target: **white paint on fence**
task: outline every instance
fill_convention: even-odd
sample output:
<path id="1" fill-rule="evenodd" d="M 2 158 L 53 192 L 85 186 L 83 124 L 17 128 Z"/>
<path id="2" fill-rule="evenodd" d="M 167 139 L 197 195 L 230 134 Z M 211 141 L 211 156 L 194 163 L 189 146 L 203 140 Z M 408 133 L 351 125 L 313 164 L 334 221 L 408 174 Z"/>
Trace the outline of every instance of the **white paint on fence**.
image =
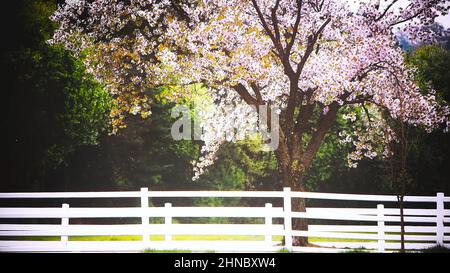
<path id="1" fill-rule="evenodd" d="M 382 204 L 378 204 L 377 207 L 377 214 L 378 218 L 377 225 L 377 233 L 378 247 L 378 252 L 384 252 L 385 250 L 385 223 L 383 217 L 384 219 L 384 205 Z"/>
<path id="2" fill-rule="evenodd" d="M 141 201 L 142 215 L 141 219 L 142 229 L 142 240 L 147 243 L 150 239 L 149 228 L 150 217 L 146 214 L 146 209 L 147 211 L 149 206 L 148 193 L 148 188 L 141 188 L 141 197 L 140 195 Z"/>
<path id="3" fill-rule="evenodd" d="M 437 193 L 436 200 L 436 211 L 437 209 L 436 218 L 436 228 L 437 244 L 442 245 L 444 245 L 444 194 L 442 193 Z"/>
<path id="4" fill-rule="evenodd" d="M 61 222 L 61 227 L 64 231 L 69 225 L 69 218 L 67 217 L 62 217 Z M 63 244 L 67 244 L 68 240 L 68 236 L 66 235 L 62 236 L 61 237 L 61 241 Z M 69 208 L 69 204 L 63 204 L 62 207 L 64 213 L 65 213 L 66 215 Z"/>
<path id="5" fill-rule="evenodd" d="M 171 242 L 172 240 L 172 234 L 174 233 L 172 230 L 172 212 L 173 210 L 171 209 L 172 205 L 171 203 L 165 203 L 165 207 L 167 211 L 165 218 L 165 230 L 166 228 L 165 237 L 165 241 L 167 242 Z"/>
<path id="6" fill-rule="evenodd" d="M 268 246 L 270 246 L 272 243 L 272 231 L 273 219 L 270 213 L 268 213 L 265 218 L 265 241 Z M 272 208 L 272 204 L 271 203 L 267 203 L 266 202 L 265 207 L 267 211 L 271 211 Z"/>
<path id="7" fill-rule="evenodd" d="M 243 252 L 268 252 L 286 248 L 292 251 L 307 252 L 338 252 L 350 248 L 362 247 L 373 251 L 386 252 L 400 248 L 400 212 L 397 206 L 397 196 L 293 192 L 287 187 L 282 192 L 274 191 L 253 192 L 239 191 L 234 192 L 226 191 L 149 191 L 147 187 L 135 192 L 90 192 L 68 193 L 0 193 L 0 199 L 37 199 L 104 198 L 140 198 L 140 207 L 72 207 L 65 203 L 60 207 L 0 207 L 0 220 L 9 219 L 8 223 L 0 222 L 0 237 L 10 237 L 9 241 L 0 239 L 0 251 L 15 252 L 21 251 L 30 252 L 118 252 L 141 251 L 147 248 L 164 250 L 177 249 L 188 249 L 196 251 Z M 406 249 L 419 249 L 433 246 L 437 244 L 449 247 L 450 235 L 450 211 L 445 209 L 445 203 L 450 201 L 442 192 L 434 196 L 405 196 L 405 203 L 426 203 L 435 204 L 434 208 L 409 208 L 404 209 Z M 162 207 L 149 207 L 149 200 L 153 197 L 241 197 L 282 199 L 283 207 L 275 207 L 270 203 L 266 203 L 264 207 L 180 207 L 167 203 Z M 292 198 L 299 198 L 350 201 L 362 201 L 368 204 L 364 208 L 340 207 L 308 207 L 305 212 L 292 211 Z M 205 217 L 240 218 L 260 219 L 257 224 L 187 224 L 179 223 L 173 218 L 202 218 Z M 140 218 L 140 224 L 70 224 L 70 218 Z M 213 241 L 193 240 L 187 241 L 177 240 L 176 235 L 226 235 L 251 236 L 251 240 Z M 75 241 L 74 236 L 124 236 L 133 235 L 141 237 L 141 241 Z M 316 222 L 326 220 L 328 224 L 310 224 L 307 230 L 292 230 L 292 222 L 299 218 L 312 219 Z M 23 224 L 9 222 L 24 219 L 60 219 L 60 224 Z M 308 237 L 311 243 L 319 247 L 301 247 L 293 246 L 293 236 Z M 45 236 L 60 237 L 60 241 L 32 241 L 23 239 L 31 236 Z M 164 224 L 150 224 L 151 218 L 164 218 Z M 154 235 L 163 235 L 165 240 L 149 240 Z M 284 245 L 272 238 L 284 239 Z M 316 242 L 314 238 L 323 238 Z M 16 237 L 21 240 L 10 240 Z"/>

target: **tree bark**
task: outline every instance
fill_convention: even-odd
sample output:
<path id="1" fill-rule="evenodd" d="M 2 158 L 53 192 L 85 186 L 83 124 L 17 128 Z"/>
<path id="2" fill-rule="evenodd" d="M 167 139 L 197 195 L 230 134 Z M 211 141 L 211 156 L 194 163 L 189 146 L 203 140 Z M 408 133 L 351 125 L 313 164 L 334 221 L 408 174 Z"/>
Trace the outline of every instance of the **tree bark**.
<path id="1" fill-rule="evenodd" d="M 304 218 L 296 218 L 292 219 L 292 230 L 298 230 L 307 231 L 308 229 L 308 220 Z M 293 198 L 292 201 L 292 211 L 301 212 L 306 212 L 305 199 L 301 198 Z M 293 245 L 296 246 L 304 246 L 308 245 L 308 237 L 293 237 Z M 294 182 L 290 188 L 294 191 L 305 191 L 304 187 L 303 182 L 296 181 L 292 181 Z"/>
<path id="2" fill-rule="evenodd" d="M 296 163 L 290 163 L 288 169 L 283 171 L 283 187 L 290 187 L 292 191 L 305 191 L 305 188 L 303 182 L 304 171 L 299 169 L 298 168 Z M 305 199 L 301 198 L 293 198 L 291 202 L 292 205 L 291 210 L 297 212 L 306 212 Z M 299 218 L 293 218 L 292 221 L 292 230 L 308 230 L 308 223 L 307 219 Z M 298 246 L 304 246 L 308 245 L 308 237 L 293 237 L 293 245 Z M 293 162 L 298 162 L 297 160 Z"/>
<path id="3" fill-rule="evenodd" d="M 291 127 L 283 126 L 288 130 L 280 130 L 280 145 L 276 152 L 279 168 L 282 174 L 282 181 L 283 187 L 290 187 L 292 191 L 305 192 L 304 178 L 306 173 L 319 149 L 322 142 L 329 129 L 335 121 L 339 107 L 338 103 L 332 103 L 329 107 L 329 111 L 321 115 L 314 128 L 317 129 L 312 133 L 311 138 L 304 149 L 300 149 L 302 139 L 298 132 L 293 132 Z M 297 218 L 292 220 L 292 230 L 308 230 L 308 223 L 307 219 Z M 306 212 L 305 200 L 301 198 L 293 198 L 291 211 Z M 293 237 L 293 244 L 299 246 L 304 246 L 308 245 L 308 237 Z"/>

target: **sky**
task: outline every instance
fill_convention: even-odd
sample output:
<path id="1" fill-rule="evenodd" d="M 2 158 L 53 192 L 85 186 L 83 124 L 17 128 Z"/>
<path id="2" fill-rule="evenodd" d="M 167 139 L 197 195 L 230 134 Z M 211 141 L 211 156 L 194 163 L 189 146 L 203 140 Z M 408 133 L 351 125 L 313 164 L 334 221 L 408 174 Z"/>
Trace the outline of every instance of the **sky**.
<path id="1" fill-rule="evenodd" d="M 436 21 L 440 23 L 446 28 L 450 28 L 450 14 L 445 15 L 447 16 L 442 16 L 438 18 L 437 19 Z"/>
<path id="2" fill-rule="evenodd" d="M 450 28 L 450 14 L 445 15 L 447 16 L 442 16 L 436 19 L 437 22 L 441 24 L 446 28 Z M 412 0 L 401 0 L 392 7 L 393 8 L 402 6 L 404 7 Z M 356 2 L 357 3 L 363 1 L 372 1 L 370 0 L 347 0 L 352 8 L 356 8 L 357 6 Z M 381 0 L 380 3 L 382 8 L 384 6 L 382 5 L 387 5 L 388 2 L 392 2 L 391 1 Z"/>

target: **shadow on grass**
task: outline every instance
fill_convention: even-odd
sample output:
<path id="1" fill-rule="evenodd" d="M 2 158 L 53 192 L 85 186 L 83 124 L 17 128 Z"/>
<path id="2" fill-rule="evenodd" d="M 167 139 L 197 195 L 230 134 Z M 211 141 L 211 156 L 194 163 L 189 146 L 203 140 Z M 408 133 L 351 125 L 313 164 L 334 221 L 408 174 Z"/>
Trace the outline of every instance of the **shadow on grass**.
<path id="1" fill-rule="evenodd" d="M 421 253 L 450 253 L 450 248 L 445 247 L 440 245 L 438 245 L 419 251 Z"/>

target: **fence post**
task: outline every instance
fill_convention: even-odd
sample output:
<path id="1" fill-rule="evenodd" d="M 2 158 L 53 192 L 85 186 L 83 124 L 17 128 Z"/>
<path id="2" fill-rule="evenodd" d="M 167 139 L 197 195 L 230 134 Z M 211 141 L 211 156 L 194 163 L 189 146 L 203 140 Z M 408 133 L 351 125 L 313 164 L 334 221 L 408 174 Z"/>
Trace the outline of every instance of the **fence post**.
<path id="1" fill-rule="evenodd" d="M 64 233 L 64 234 L 68 234 L 69 218 L 67 215 L 68 214 L 69 204 L 64 203 L 62 206 L 63 216 L 61 220 L 61 228 Z M 61 238 L 61 242 L 66 246 L 67 246 L 68 240 L 69 235 L 62 235 Z"/>
<path id="2" fill-rule="evenodd" d="M 385 250 L 385 238 L 384 240 L 385 234 L 385 222 L 383 218 L 384 218 L 384 205 L 382 204 L 378 204 L 377 207 L 377 212 L 378 224 L 377 222 L 378 228 L 377 226 L 378 234 L 378 252 L 384 252 Z"/>
<path id="3" fill-rule="evenodd" d="M 437 209 L 436 216 L 436 244 L 443 246 L 444 244 L 444 193 L 440 192 L 436 194 L 436 211 Z"/>
<path id="4" fill-rule="evenodd" d="M 286 249 L 291 250 L 292 248 L 292 228 L 291 207 L 291 188 L 289 187 L 284 187 L 283 191 L 284 193 L 283 199 L 284 203 L 283 210 L 284 208 L 284 225 L 285 237 L 284 235 L 285 241 L 285 245 Z"/>
<path id="5" fill-rule="evenodd" d="M 165 214 L 166 212 L 165 221 L 165 226 L 166 230 L 165 239 L 166 242 L 172 241 L 172 222 L 172 218 L 170 209 L 172 206 L 172 204 L 170 203 L 165 203 L 165 209 L 166 207 Z"/>
<path id="6" fill-rule="evenodd" d="M 149 242 L 150 240 L 149 227 L 148 206 L 149 208 L 148 193 L 148 188 L 141 188 L 140 192 L 141 194 L 141 201 L 142 215 L 141 219 L 142 229 L 142 241 L 145 242 Z"/>
<path id="7" fill-rule="evenodd" d="M 270 203 L 266 203 L 265 206 L 266 209 L 268 214 L 267 215 L 265 218 L 266 233 L 265 237 L 265 241 L 267 244 L 271 246 L 272 242 L 272 226 L 273 222 L 272 217 L 272 204 Z"/>

